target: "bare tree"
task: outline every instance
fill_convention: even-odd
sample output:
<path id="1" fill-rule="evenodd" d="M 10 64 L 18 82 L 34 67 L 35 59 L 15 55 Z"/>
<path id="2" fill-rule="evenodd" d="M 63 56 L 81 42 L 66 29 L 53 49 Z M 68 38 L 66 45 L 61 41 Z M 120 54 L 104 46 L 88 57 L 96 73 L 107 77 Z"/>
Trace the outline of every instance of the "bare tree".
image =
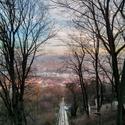
<path id="1" fill-rule="evenodd" d="M 38 0 L 1 0 L 0 3 L 0 57 L 1 55 L 0 64 L 1 68 L 0 73 L 1 78 L 0 83 L 1 90 L 0 91 L 0 95 L 2 99 L 7 110 L 10 122 L 11 125 L 22 125 L 27 124 L 24 103 L 24 99 L 25 83 L 31 68 L 31 66 L 35 57 L 35 55 L 40 45 L 52 37 L 51 30 L 52 26 L 50 22 L 47 17 L 48 16 L 47 12 L 47 8 L 43 3 Z M 1 79 L 5 79 L 4 81 Z"/>
<path id="2" fill-rule="evenodd" d="M 77 116 L 78 102 L 78 96 L 77 98 L 78 94 L 77 96 L 78 93 L 76 92 L 78 88 L 77 84 L 75 83 L 67 83 L 66 86 L 66 88 L 70 91 L 72 95 L 72 98 L 73 102 L 72 100 L 71 111 L 71 115 L 72 117 L 76 117 Z"/>
<path id="3" fill-rule="evenodd" d="M 105 1 L 99 0 L 77 0 L 79 1 L 73 0 L 64 0 L 60 1 L 57 1 L 57 2 L 61 7 L 65 7 L 71 10 L 75 13 L 75 17 L 77 17 L 73 20 L 76 25 L 76 27 L 80 29 L 80 30 L 84 30 L 89 34 L 94 34 L 98 41 L 102 43 L 105 50 L 110 54 L 112 62 L 111 61 L 112 66 L 113 78 L 115 89 L 116 94 L 118 102 L 117 124 L 118 125 L 122 125 L 123 121 L 123 106 L 120 105 L 123 105 L 121 101 L 120 88 L 122 81 L 119 71 L 118 60 L 118 55 L 122 52 L 125 47 L 125 43 L 123 42 L 124 38 L 123 34 L 125 29 L 125 25 L 124 25 L 122 17 L 124 17 L 124 7 L 125 1 L 123 0 L 116 1 L 116 0 L 111 1 L 109 0 L 103 0 Z M 93 30 L 92 28 L 93 26 Z"/>
<path id="4" fill-rule="evenodd" d="M 76 42 L 74 38 L 71 35 L 71 42 L 67 44 L 69 48 L 71 54 L 68 61 L 67 62 L 67 68 L 72 69 L 73 72 L 77 75 L 81 90 L 82 95 L 83 107 L 83 108 L 89 118 L 89 114 L 88 99 L 86 84 L 86 81 L 84 79 L 84 71 L 85 73 L 84 64 L 85 52 L 84 47 L 80 45 L 80 44 Z"/>
<path id="5" fill-rule="evenodd" d="M 96 78 L 95 79 L 96 85 L 96 89 L 95 87 L 96 92 L 95 95 L 96 93 L 97 105 L 97 114 L 99 118 L 99 125 L 101 122 L 101 115 L 100 111 L 103 101 L 103 84 L 100 76 L 101 72 L 100 74 L 100 68 L 101 62 L 99 56 L 99 40 L 96 39 L 96 37 L 92 36 L 93 37 L 92 39 L 86 36 L 86 38 L 83 34 L 85 33 L 81 33 L 79 37 L 74 37 L 74 34 L 71 38 L 74 42 L 74 47 L 75 45 L 79 48 L 82 48 L 86 54 L 86 58 L 84 58 L 84 67 L 81 68 L 84 68 L 84 71 L 86 75 L 89 74 L 90 76 L 90 78 L 87 79 L 90 79 L 92 77 Z M 89 63 L 89 65 L 86 64 L 85 61 Z M 87 91 L 87 96 L 89 92 L 90 91 Z M 81 54 L 83 54 L 82 52 Z M 89 68 L 90 67 L 92 68 Z"/>

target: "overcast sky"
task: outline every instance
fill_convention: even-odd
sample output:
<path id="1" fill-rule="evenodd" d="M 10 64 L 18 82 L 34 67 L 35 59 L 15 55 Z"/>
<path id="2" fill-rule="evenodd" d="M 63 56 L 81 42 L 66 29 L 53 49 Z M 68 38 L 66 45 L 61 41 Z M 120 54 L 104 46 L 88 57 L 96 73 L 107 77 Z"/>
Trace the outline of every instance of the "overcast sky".
<path id="1" fill-rule="evenodd" d="M 68 36 L 68 32 L 69 33 L 73 32 L 73 29 L 71 27 L 71 21 L 70 21 L 71 19 L 69 14 L 67 13 L 66 12 L 64 9 L 58 7 L 58 8 L 49 9 L 51 10 L 49 11 L 51 20 L 53 20 L 55 24 L 55 27 L 57 31 L 57 33 L 56 37 L 48 41 L 45 46 L 45 52 L 49 54 L 62 54 L 66 53 L 67 50 L 65 45 L 64 44 L 60 39 L 63 39 L 64 41 L 67 40 Z M 52 5 L 52 3 L 48 0 L 47 4 Z"/>

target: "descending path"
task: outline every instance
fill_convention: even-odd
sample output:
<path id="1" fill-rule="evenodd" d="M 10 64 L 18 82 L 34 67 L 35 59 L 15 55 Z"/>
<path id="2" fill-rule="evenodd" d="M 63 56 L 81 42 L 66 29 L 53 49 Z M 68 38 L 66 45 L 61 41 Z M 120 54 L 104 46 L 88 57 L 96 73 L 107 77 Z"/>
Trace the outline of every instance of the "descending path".
<path id="1" fill-rule="evenodd" d="M 66 109 L 65 102 L 64 103 L 64 98 L 62 98 L 62 102 L 60 104 L 59 117 L 58 125 L 69 125 L 67 113 L 65 109 Z"/>

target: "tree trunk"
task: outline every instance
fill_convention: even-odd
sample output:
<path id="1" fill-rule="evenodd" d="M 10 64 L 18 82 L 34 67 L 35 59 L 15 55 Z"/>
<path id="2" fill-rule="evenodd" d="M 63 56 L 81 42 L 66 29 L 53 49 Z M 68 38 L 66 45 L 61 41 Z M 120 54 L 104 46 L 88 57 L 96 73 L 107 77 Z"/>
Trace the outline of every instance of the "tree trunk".
<path id="1" fill-rule="evenodd" d="M 112 65 L 113 73 L 115 84 L 115 90 L 117 98 L 118 103 L 117 112 L 117 125 L 123 125 L 123 121 L 122 116 L 123 118 L 122 105 L 123 105 L 122 98 L 122 92 L 121 94 L 120 90 L 121 92 L 120 87 L 121 86 L 120 83 L 121 85 L 120 81 L 118 69 L 117 55 L 114 54 L 116 53 L 112 54 Z"/>
<path id="2" fill-rule="evenodd" d="M 26 118 L 24 110 L 23 102 L 19 102 L 21 103 L 17 103 L 16 106 L 11 108 L 11 112 L 9 113 L 7 114 L 9 114 L 10 122 L 11 125 L 27 125 Z"/>

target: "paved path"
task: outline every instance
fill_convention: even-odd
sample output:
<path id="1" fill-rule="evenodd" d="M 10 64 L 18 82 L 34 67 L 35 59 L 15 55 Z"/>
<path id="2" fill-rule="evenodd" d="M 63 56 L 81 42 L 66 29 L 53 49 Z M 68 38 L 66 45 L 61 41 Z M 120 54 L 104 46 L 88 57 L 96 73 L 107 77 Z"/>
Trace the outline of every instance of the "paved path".
<path id="1" fill-rule="evenodd" d="M 66 109 L 65 102 L 64 103 L 64 98 L 62 98 L 62 102 L 60 104 L 59 117 L 58 125 L 69 125 L 67 113 L 65 109 Z"/>

